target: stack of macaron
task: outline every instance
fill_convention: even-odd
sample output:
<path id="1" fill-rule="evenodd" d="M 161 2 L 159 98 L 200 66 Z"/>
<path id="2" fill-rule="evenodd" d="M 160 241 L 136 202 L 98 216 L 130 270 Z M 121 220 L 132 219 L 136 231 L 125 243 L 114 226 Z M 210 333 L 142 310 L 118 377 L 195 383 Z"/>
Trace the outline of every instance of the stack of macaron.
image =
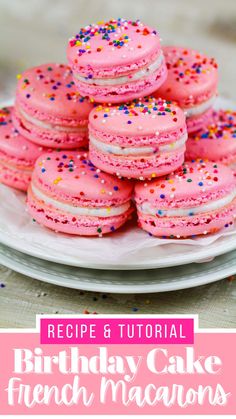
<path id="1" fill-rule="evenodd" d="M 27 207 L 30 215 L 39 223 L 57 232 L 87 236 L 101 236 L 115 231 L 126 223 L 136 208 L 139 226 L 150 234 L 159 237 L 183 238 L 214 233 L 233 225 L 236 214 L 236 185 L 233 167 L 236 173 L 236 114 L 231 111 L 213 111 L 213 105 L 217 95 L 218 75 L 216 61 L 189 48 L 171 47 L 162 47 L 158 32 L 138 20 L 133 21 L 120 18 L 86 26 L 68 41 L 67 55 L 69 66 L 62 64 L 47 64 L 32 68 L 24 72 L 18 80 L 15 107 L 0 110 L 0 182 L 24 190 L 28 189 Z"/>

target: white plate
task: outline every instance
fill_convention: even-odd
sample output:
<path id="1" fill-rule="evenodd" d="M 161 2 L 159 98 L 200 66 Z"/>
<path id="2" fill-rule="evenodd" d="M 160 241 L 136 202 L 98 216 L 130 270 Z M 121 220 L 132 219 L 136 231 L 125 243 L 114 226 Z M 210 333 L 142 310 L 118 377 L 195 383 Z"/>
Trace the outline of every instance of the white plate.
<path id="1" fill-rule="evenodd" d="M 25 211 L 24 196 L 0 184 L 0 242 L 14 249 L 29 255 L 53 262 L 66 265 L 98 269 L 123 270 L 131 270 L 160 268 L 188 264 L 194 262 L 202 262 L 236 249 L 236 229 L 228 235 L 224 233 L 217 239 L 218 235 L 201 238 L 181 241 L 175 240 L 163 240 L 148 236 L 145 232 L 133 226 L 126 226 L 114 234 L 101 238 L 72 237 L 62 234 L 57 234 L 32 222 Z M 232 103 L 220 98 L 217 105 L 223 107 L 235 107 Z"/>
<path id="2" fill-rule="evenodd" d="M 0 219 L 0 242 L 16 250 L 43 260 L 65 265 L 95 269 L 120 270 L 136 270 L 162 268 L 183 265 L 196 262 L 199 263 L 207 262 L 215 257 L 231 251 L 236 248 L 236 230 L 234 235 L 230 237 L 222 237 L 213 243 L 205 247 L 196 246 L 181 244 L 168 244 L 152 248 L 144 249 L 134 254 L 128 254 L 122 259 L 116 258 L 116 254 L 113 250 L 110 255 L 110 262 L 106 261 L 106 250 L 103 252 L 103 239 L 92 239 L 97 241 L 93 243 L 93 247 L 99 246 L 99 251 L 105 256 L 100 260 L 100 252 L 98 256 L 91 249 L 91 253 L 86 253 L 83 257 L 69 256 L 70 246 L 69 242 L 72 238 L 63 236 L 63 238 L 68 244 L 68 252 L 66 254 L 59 250 L 59 243 L 62 237 L 55 235 L 54 243 L 54 247 L 45 245 L 43 240 L 37 241 L 37 234 L 34 241 L 30 240 L 28 242 L 23 238 L 15 234 L 10 235 L 2 233 L 2 223 L 4 223 L 4 219 Z M 76 249 L 76 237 L 71 244 L 73 250 L 79 252 L 80 248 Z M 45 235 L 52 233 L 45 229 Z M 126 232 L 119 234 L 125 237 Z M 120 241 L 123 243 L 122 236 Z M 113 248 L 116 248 L 117 242 Z M 142 233 L 140 238 L 142 241 Z"/>
<path id="3" fill-rule="evenodd" d="M 217 257 L 214 261 L 199 265 L 193 264 L 178 267 L 152 270 L 132 271 L 114 271 L 88 269 L 71 267 L 41 260 L 21 253 L 5 246 L 0 245 L 0 263 L 7 267 L 20 273 L 45 282 L 60 286 L 90 291 L 128 294 L 131 293 L 146 293 L 170 291 L 184 289 L 211 283 L 232 275 L 236 274 L 236 251 Z"/>

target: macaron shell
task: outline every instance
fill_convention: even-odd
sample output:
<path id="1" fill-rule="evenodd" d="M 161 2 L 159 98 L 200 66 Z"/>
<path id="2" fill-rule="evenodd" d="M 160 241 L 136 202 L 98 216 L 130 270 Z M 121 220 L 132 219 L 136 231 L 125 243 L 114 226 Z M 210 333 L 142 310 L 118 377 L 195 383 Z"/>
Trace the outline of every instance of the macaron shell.
<path id="1" fill-rule="evenodd" d="M 90 162 L 86 153 L 72 151 L 70 152 L 54 152 L 49 155 L 45 154 L 39 158 L 35 165 L 35 169 L 32 180 L 40 189 L 50 195 L 59 199 L 64 202 L 68 201 L 76 205 L 103 207 L 107 205 L 118 205 L 127 201 L 131 198 L 133 187 L 132 183 L 127 181 L 115 178 L 108 174 L 103 173 Z"/>
<path id="2" fill-rule="evenodd" d="M 83 121 L 88 119 L 88 115 L 93 107 L 92 103 L 87 99 L 80 96 L 75 87 L 71 70 L 67 65 L 63 64 L 48 63 L 35 67 L 29 69 L 22 73 L 17 85 L 16 100 L 16 106 L 22 107 L 27 113 L 42 120 L 47 120 L 54 117 L 65 124 L 70 120 L 79 121 Z"/>
<path id="3" fill-rule="evenodd" d="M 2 183 L 8 186 L 21 191 L 26 192 L 31 179 L 31 175 L 32 171 L 25 171 L 21 170 L 17 167 L 11 166 L 11 168 L 7 167 L 1 160 L 1 156 L 0 159 L 0 183 Z"/>
<path id="4" fill-rule="evenodd" d="M 139 100 L 135 100 L 130 104 L 123 104 L 111 107 L 107 106 L 99 106 L 93 109 L 89 116 L 89 128 L 98 132 L 103 132 L 107 135 L 113 135 L 118 137 L 120 135 L 130 137 L 138 135 L 139 137 L 149 135 L 156 134 L 157 136 L 168 135 L 168 133 L 182 129 L 183 133 L 186 129 L 186 125 L 184 112 L 177 106 L 171 102 L 169 103 L 161 99 L 157 99 L 150 97 Z"/>
<path id="5" fill-rule="evenodd" d="M 5 155 L 8 160 L 10 159 L 15 161 L 19 161 L 19 164 L 33 165 L 38 157 L 45 151 L 42 147 L 37 146 L 28 140 L 23 136 L 19 132 L 12 123 L 12 119 L 14 111 L 14 107 L 8 107 L 0 109 L 0 154 Z"/>
<path id="6" fill-rule="evenodd" d="M 201 158 L 208 159 L 212 161 L 221 161 L 227 164 L 233 163 L 236 159 L 236 112 L 228 110 L 213 111 L 212 122 L 203 129 L 194 135 L 190 136 L 187 142 L 187 158 L 192 159 Z"/>
<path id="7" fill-rule="evenodd" d="M 230 164 L 236 161 L 236 142 L 230 141 L 226 144 L 220 144 L 219 145 L 220 141 L 215 139 L 211 141 L 208 140 L 204 141 L 199 140 L 197 143 L 193 138 L 189 138 L 187 145 L 188 150 L 185 157 L 189 160 L 195 159 L 193 160 L 199 159 L 199 156 L 203 156 L 204 159 L 208 159 L 215 162 L 220 162 L 224 164 Z"/>
<path id="8" fill-rule="evenodd" d="M 167 70 L 164 61 L 161 66 L 155 71 L 147 76 L 136 81 L 129 82 L 129 81 L 120 85 L 112 86 L 100 86 L 88 84 L 81 82 L 74 78 L 75 83 L 77 86 L 79 92 L 85 96 L 87 96 L 98 103 L 121 103 L 134 100 L 141 97 L 150 95 L 157 89 L 161 86 L 166 79 L 167 75 Z"/>
<path id="9" fill-rule="evenodd" d="M 189 134 L 192 134 L 197 132 L 202 129 L 212 121 L 213 113 L 214 112 L 213 108 L 211 108 L 206 111 L 205 112 L 195 116 L 189 117 L 186 120 L 187 130 Z"/>
<path id="10" fill-rule="evenodd" d="M 216 200 L 221 198 L 235 189 L 235 179 L 232 171 L 227 167 L 218 163 L 205 162 L 201 160 L 197 162 L 187 162 L 179 169 L 175 173 L 171 174 L 165 178 L 156 179 L 145 183 L 138 183 L 135 188 L 135 198 L 137 203 L 149 202 L 159 208 L 189 208 L 203 204 L 212 200 Z"/>
<path id="11" fill-rule="evenodd" d="M 111 174 L 119 176 L 121 175 L 128 178 L 133 179 L 147 178 L 148 179 L 159 176 L 163 176 L 180 167 L 184 161 L 184 157 L 185 147 L 183 147 L 174 153 L 155 154 L 150 156 L 142 156 L 136 157 L 132 156 L 128 157 L 121 156 L 117 156 L 99 151 L 90 144 L 89 153 L 90 158 L 93 163 L 104 171 Z"/>
<path id="12" fill-rule="evenodd" d="M 33 169 L 36 159 L 47 149 L 37 146 L 29 141 L 19 133 L 13 124 L 12 119 L 14 108 L 12 107 L 8 107 L 0 109 L 0 182 L 8 186 L 24 191 L 26 191 L 30 182 Z"/>
<path id="13" fill-rule="evenodd" d="M 198 162 L 187 162 L 176 172 L 164 178 L 144 183 L 138 183 L 135 188 L 135 200 L 137 205 L 139 226 L 154 236 L 173 238 L 183 238 L 191 236 L 200 235 L 212 234 L 224 228 L 226 229 L 233 226 L 236 215 L 236 200 L 235 196 L 236 188 L 233 172 L 228 168 L 223 165 L 209 162 L 200 161 Z M 228 196 L 233 201 L 225 201 L 225 205 L 216 205 L 214 210 L 206 212 L 195 212 L 195 209 L 204 205 L 215 203 L 219 200 L 226 198 Z M 173 212 L 168 217 L 168 211 L 177 210 L 179 215 L 174 216 Z M 187 208 L 188 215 L 181 215 L 181 209 L 186 210 Z"/>
<path id="14" fill-rule="evenodd" d="M 99 24 L 93 24 L 81 29 L 79 33 L 70 39 L 67 51 L 67 55 L 70 65 L 75 69 L 86 72 L 87 75 L 95 73 L 101 68 L 107 68 L 112 70 L 114 67 L 125 66 L 134 63 L 141 62 L 141 66 L 145 65 L 142 61 L 148 56 L 159 53 L 161 49 L 159 36 L 155 30 L 143 24 L 139 21 L 134 22 L 123 19 L 119 19 L 108 22 L 103 22 Z"/>
<path id="15" fill-rule="evenodd" d="M 163 48 L 168 70 L 168 76 L 166 81 L 158 90 L 156 94 L 168 100 L 170 99 L 178 102 L 180 106 L 185 108 L 206 101 L 216 93 L 218 80 L 217 64 L 213 58 L 209 58 L 205 55 L 201 54 L 197 51 L 185 48 L 172 46 L 165 46 Z"/>
<path id="16" fill-rule="evenodd" d="M 220 230 L 232 227 L 234 224 L 236 213 L 236 198 L 230 205 L 219 210 L 191 217 L 156 217 L 144 214 L 138 211 L 138 220 L 139 226 L 150 234 L 158 237 L 167 238 L 182 238 L 193 237 L 197 235 L 215 234 Z"/>
<path id="17" fill-rule="evenodd" d="M 87 147 L 88 143 L 88 134 L 87 130 L 79 132 L 70 132 L 60 131 L 53 129 L 47 129 L 37 126 L 23 118 L 16 108 L 13 115 L 13 121 L 15 126 L 22 135 L 33 143 L 44 147 L 66 149 L 74 149 L 82 147 Z"/>
<path id="18" fill-rule="evenodd" d="M 27 200 L 27 206 L 30 214 L 38 223 L 55 231 L 65 233 L 72 235 L 91 236 L 98 236 L 106 234 L 113 232 L 122 226 L 130 217 L 132 213 L 132 209 L 130 209 L 123 214 L 118 216 L 106 218 L 96 217 L 76 217 L 68 213 L 63 212 L 50 206 L 45 205 L 43 201 L 39 201 L 32 192 L 31 188 L 29 188 Z"/>

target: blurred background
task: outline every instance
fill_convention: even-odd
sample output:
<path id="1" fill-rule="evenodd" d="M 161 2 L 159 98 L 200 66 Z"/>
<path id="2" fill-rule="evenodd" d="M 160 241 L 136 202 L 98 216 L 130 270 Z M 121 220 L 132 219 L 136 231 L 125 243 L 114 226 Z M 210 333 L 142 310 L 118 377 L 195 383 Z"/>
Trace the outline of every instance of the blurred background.
<path id="1" fill-rule="evenodd" d="M 140 18 L 143 22 L 157 28 L 161 35 L 164 44 L 173 44 L 192 47 L 215 57 L 220 67 L 220 94 L 236 100 L 236 84 L 235 80 L 236 68 L 236 0 L 81 0 L 0 0 L 0 99 L 8 98 L 13 96 L 16 82 L 16 74 L 30 66 L 52 61 L 66 62 L 65 50 L 69 37 L 75 34 L 81 26 L 113 17 L 124 17 L 134 19 Z"/>

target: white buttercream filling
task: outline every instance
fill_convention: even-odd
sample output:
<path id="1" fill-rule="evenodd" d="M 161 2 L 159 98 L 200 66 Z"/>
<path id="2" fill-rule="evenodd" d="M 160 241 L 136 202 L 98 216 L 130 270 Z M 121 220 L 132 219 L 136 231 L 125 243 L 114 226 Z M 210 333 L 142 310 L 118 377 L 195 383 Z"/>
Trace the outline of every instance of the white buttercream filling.
<path id="1" fill-rule="evenodd" d="M 233 201 L 236 196 L 236 189 L 233 192 L 220 199 L 208 203 L 197 207 L 184 208 L 168 209 L 162 209 L 155 208 L 147 202 L 144 203 L 138 206 L 138 210 L 142 213 L 155 216 L 156 215 L 162 217 L 182 217 L 193 216 L 199 214 L 206 213 L 220 209 L 228 205 Z"/>
<path id="2" fill-rule="evenodd" d="M 160 55 L 156 60 L 146 67 L 143 68 L 127 76 L 116 77 L 112 78 L 92 78 L 84 77 L 78 74 L 79 73 L 74 73 L 74 77 L 79 80 L 87 84 L 104 85 L 104 86 L 111 85 L 117 85 L 126 83 L 131 81 L 135 81 L 143 78 L 153 73 L 161 66 L 163 59 L 163 55 Z"/>
<path id="3" fill-rule="evenodd" d="M 106 218 L 120 215 L 126 212 L 130 207 L 130 202 L 127 202 L 121 205 L 117 206 L 104 207 L 100 208 L 94 207 L 83 207 L 75 206 L 60 202 L 48 196 L 43 193 L 33 184 L 31 184 L 32 189 L 33 193 L 38 199 L 43 200 L 45 204 L 50 205 L 65 212 L 69 213 L 73 215 L 98 217 L 102 217 Z"/>
<path id="4" fill-rule="evenodd" d="M 210 108 L 213 104 L 216 98 L 215 95 L 208 100 L 198 105 L 188 108 L 184 108 L 184 111 L 187 118 L 201 114 Z"/>
<path id="5" fill-rule="evenodd" d="M 188 137 L 186 132 L 179 140 L 172 143 L 160 146 L 160 147 L 149 146 L 137 147 L 123 147 L 116 145 L 105 143 L 90 135 L 90 141 L 93 146 L 105 153 L 117 155 L 145 155 L 159 153 L 170 152 L 180 148 L 186 143 Z"/>
<path id="6" fill-rule="evenodd" d="M 52 129 L 57 131 L 68 132 L 76 132 L 74 133 L 81 132 L 85 132 L 87 131 L 87 127 L 71 127 L 65 126 L 49 123 L 47 123 L 29 115 L 23 110 L 18 108 L 22 116 L 29 122 L 35 125 L 36 126 L 47 129 Z"/>

